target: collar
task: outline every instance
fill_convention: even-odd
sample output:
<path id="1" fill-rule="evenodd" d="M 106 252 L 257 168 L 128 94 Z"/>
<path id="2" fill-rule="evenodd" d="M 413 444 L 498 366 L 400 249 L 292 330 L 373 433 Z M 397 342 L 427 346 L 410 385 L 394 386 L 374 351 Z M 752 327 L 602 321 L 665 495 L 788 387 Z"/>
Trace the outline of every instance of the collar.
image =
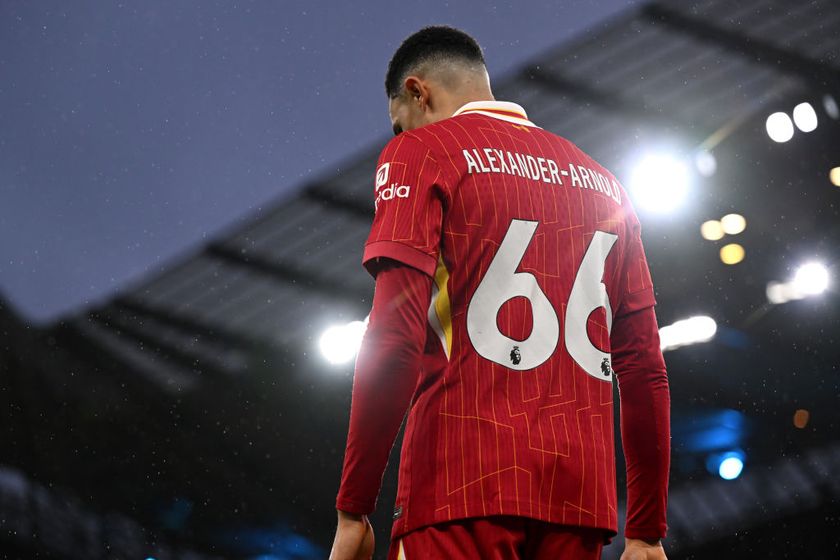
<path id="1" fill-rule="evenodd" d="M 452 117 L 468 113 L 477 113 L 496 118 L 517 124 L 539 128 L 529 120 L 525 111 L 521 106 L 515 103 L 503 101 L 475 101 L 466 103 L 455 112 Z"/>

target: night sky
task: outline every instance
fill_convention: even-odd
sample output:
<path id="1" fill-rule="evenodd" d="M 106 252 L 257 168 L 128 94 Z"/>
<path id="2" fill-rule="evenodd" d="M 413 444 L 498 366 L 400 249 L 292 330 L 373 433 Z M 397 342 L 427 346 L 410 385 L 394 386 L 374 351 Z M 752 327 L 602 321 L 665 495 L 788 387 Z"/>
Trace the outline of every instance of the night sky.
<path id="1" fill-rule="evenodd" d="M 342 2 L 147 0 L 135 3 L 2 0 L 0 10 L 0 292 L 24 317 L 37 324 L 106 298 L 127 285 L 179 260 L 258 207 L 272 206 L 310 181 L 335 171 L 337 165 L 366 147 L 386 140 L 391 130 L 382 82 L 389 58 L 404 37 L 426 24 L 447 23 L 470 31 L 484 47 L 492 79 L 498 80 L 539 53 L 571 39 L 640 2 L 628 0 L 500 3 L 431 1 L 396 3 L 382 1 Z"/>

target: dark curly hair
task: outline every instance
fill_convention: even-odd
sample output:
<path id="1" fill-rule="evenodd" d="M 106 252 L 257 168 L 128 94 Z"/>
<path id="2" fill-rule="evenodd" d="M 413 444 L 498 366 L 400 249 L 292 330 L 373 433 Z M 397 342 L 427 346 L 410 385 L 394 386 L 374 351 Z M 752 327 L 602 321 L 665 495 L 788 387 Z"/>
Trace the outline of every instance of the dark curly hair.
<path id="1" fill-rule="evenodd" d="M 480 47 L 473 37 L 462 31 L 449 26 L 428 26 L 416 32 L 404 40 L 391 59 L 388 68 L 385 81 L 385 87 L 387 96 L 392 99 L 398 96 L 402 87 L 402 83 L 406 76 L 420 65 L 433 59 L 458 59 L 469 63 L 485 65 L 484 58 Z"/>

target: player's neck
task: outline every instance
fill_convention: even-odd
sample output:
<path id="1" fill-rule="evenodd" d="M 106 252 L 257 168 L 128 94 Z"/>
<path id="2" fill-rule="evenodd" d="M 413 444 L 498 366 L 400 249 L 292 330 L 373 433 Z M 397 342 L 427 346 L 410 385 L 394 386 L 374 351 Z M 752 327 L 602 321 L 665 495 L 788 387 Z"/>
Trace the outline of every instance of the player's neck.
<path id="1" fill-rule="evenodd" d="M 496 101 L 492 93 L 489 89 L 473 90 L 471 92 L 459 95 L 454 95 L 448 100 L 447 107 L 447 111 L 449 115 L 453 114 L 466 104 L 471 102 L 492 101 Z"/>

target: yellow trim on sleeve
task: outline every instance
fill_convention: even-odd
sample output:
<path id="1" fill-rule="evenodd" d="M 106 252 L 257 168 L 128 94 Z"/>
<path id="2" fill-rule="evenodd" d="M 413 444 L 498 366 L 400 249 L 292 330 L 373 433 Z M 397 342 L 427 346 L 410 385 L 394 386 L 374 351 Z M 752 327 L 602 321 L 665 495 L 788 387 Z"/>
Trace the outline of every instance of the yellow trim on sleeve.
<path id="1" fill-rule="evenodd" d="M 435 311 L 446 342 L 446 353 L 447 357 L 451 357 L 452 337 L 452 324 L 450 300 L 448 293 L 448 287 L 449 273 L 441 256 L 439 256 L 434 278 L 438 291 L 434 304 Z"/>

